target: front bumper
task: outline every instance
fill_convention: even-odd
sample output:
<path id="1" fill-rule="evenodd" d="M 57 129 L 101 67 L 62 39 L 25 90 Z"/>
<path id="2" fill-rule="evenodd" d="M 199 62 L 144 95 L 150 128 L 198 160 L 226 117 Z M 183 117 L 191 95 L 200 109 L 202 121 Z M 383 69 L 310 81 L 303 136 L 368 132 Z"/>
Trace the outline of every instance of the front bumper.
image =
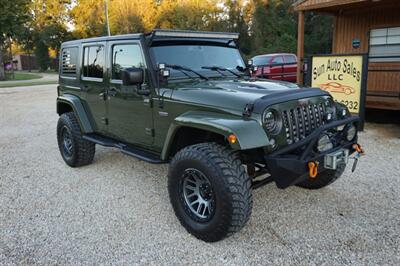
<path id="1" fill-rule="evenodd" d="M 318 166 L 318 173 L 326 170 L 324 167 L 324 159 L 325 155 L 336 151 L 340 149 L 348 149 L 350 154 L 355 152 L 353 144 L 357 143 L 357 136 L 351 141 L 345 141 L 335 147 L 334 148 L 324 152 L 315 152 L 313 148 L 320 137 L 327 130 L 338 127 L 338 126 L 354 124 L 358 127 L 359 117 L 350 117 L 341 120 L 335 121 L 320 127 L 305 138 L 293 144 L 276 151 L 270 154 L 264 156 L 268 171 L 271 175 L 271 177 L 279 188 L 285 188 L 289 186 L 294 185 L 308 178 L 308 162 L 312 161 L 316 162 L 320 162 Z"/>

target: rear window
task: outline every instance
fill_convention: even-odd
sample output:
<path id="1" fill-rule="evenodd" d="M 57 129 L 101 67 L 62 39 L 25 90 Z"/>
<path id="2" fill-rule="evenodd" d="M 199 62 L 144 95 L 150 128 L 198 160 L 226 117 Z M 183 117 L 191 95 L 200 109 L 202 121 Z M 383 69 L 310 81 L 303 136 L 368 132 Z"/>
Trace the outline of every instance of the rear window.
<path id="1" fill-rule="evenodd" d="M 285 63 L 297 63 L 296 57 L 293 55 L 285 55 L 284 57 Z"/>
<path id="2" fill-rule="evenodd" d="M 253 62 L 253 65 L 259 66 L 261 65 L 265 65 L 269 64 L 271 57 L 269 56 L 259 56 L 252 58 Z"/>
<path id="3" fill-rule="evenodd" d="M 63 48 L 61 54 L 61 74 L 67 76 L 75 76 L 77 72 L 78 52 L 78 47 L 69 47 L 67 48 Z"/>

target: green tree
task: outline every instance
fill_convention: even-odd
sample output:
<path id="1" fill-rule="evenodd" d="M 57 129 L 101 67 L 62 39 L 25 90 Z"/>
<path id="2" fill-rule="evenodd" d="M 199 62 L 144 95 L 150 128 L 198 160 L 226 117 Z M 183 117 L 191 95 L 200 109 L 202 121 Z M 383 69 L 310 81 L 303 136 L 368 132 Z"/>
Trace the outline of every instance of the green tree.
<path id="1" fill-rule="evenodd" d="M 244 55 L 253 55 L 262 53 L 285 52 L 296 52 L 297 42 L 297 14 L 293 9 L 293 0 L 134 0 L 108 0 L 111 34 L 121 34 L 137 32 L 148 32 L 154 28 L 222 31 L 236 32 L 240 33 L 239 45 Z M 73 33 L 74 37 L 81 38 L 106 35 L 104 0 L 76 0 L 76 4 L 70 13 L 75 28 Z M 322 53 L 330 50 L 332 28 L 331 19 L 324 15 L 307 13 L 305 37 L 306 41 L 306 53 Z"/>
<path id="2" fill-rule="evenodd" d="M 253 54 L 262 53 L 285 52 L 294 52 L 296 49 L 296 30 L 297 26 L 296 15 L 291 8 L 292 1 L 288 0 L 272 0 L 268 1 L 254 1 L 254 11 L 250 28 L 254 45 Z"/>
<path id="3" fill-rule="evenodd" d="M 129 0 L 115 0 L 110 2 L 109 11 L 110 24 L 111 34 L 124 34 L 138 32 L 144 32 L 149 31 L 154 28 L 156 21 L 158 11 L 155 1 L 151 0 L 137 0 L 133 1 Z"/>
<path id="4" fill-rule="evenodd" d="M 72 9 L 69 14 L 72 20 L 74 27 L 73 36 L 76 38 L 85 38 L 99 36 L 103 36 L 107 35 L 106 20 L 104 9 L 104 0 L 76 0 L 75 6 Z"/>
<path id="5" fill-rule="evenodd" d="M 239 45 L 243 53 L 248 54 L 251 52 L 252 47 L 252 43 L 251 38 L 249 34 L 249 23 L 251 19 L 251 10 L 248 1 L 240 0 L 225 0 L 223 5 L 224 7 L 224 12 L 222 15 L 224 19 L 223 23 L 224 27 L 221 30 L 231 32 L 237 32 L 240 34 Z"/>
<path id="6" fill-rule="evenodd" d="M 214 22 L 216 18 L 216 13 L 218 13 L 219 9 L 217 6 L 215 1 L 205 0 L 162 0 L 158 10 L 157 27 L 163 28 L 176 29 L 205 30 L 211 30 L 215 26 Z"/>
<path id="7" fill-rule="evenodd" d="M 15 0 L 11 1 L 7 0 L 0 0 L 0 54 L 0 80 L 4 80 L 5 76 L 3 58 L 3 50 L 5 43 L 6 39 L 11 37 L 15 37 L 21 32 L 21 28 L 23 27 L 25 22 L 29 19 L 28 12 L 28 6 L 29 0 Z"/>
<path id="8" fill-rule="evenodd" d="M 31 9 L 32 19 L 29 26 L 32 30 L 32 38 L 35 44 L 35 48 L 34 51 L 37 58 L 39 67 L 42 72 L 49 67 L 50 59 L 48 53 L 50 47 L 58 51 L 62 42 L 69 38 L 69 34 L 67 30 L 68 14 L 68 8 L 72 1 L 64 0 L 32 0 L 30 8 Z"/>
<path id="9" fill-rule="evenodd" d="M 310 12 L 305 15 L 305 55 L 331 53 L 332 47 L 333 25 L 333 17 L 327 15 L 318 13 Z"/>

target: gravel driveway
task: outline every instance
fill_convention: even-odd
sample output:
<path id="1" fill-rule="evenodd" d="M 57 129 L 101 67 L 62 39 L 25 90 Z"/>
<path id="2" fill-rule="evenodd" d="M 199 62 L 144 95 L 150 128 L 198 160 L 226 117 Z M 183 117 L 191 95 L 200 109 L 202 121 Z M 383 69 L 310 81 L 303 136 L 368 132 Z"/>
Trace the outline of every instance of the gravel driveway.
<path id="1" fill-rule="evenodd" d="M 359 163 L 357 171 L 353 175 L 348 167 L 343 177 L 329 187 L 316 191 L 309 191 L 296 187 L 280 190 L 271 184 L 255 191 L 253 214 L 248 224 L 242 231 L 227 239 L 213 244 L 201 242 L 187 233 L 175 217 L 169 202 L 166 185 L 167 165 L 152 165 L 124 155 L 115 150 L 98 147 L 93 165 L 75 169 L 67 167 L 60 157 L 56 141 L 56 124 L 58 117 L 55 111 L 56 85 L 47 85 L 38 87 L 0 89 L 0 264 L 167 264 L 171 265 L 194 264 L 226 264 L 230 265 L 259 264 L 319 264 L 400 264 L 400 126 L 367 124 L 365 132 L 359 137 L 368 154 Z"/>

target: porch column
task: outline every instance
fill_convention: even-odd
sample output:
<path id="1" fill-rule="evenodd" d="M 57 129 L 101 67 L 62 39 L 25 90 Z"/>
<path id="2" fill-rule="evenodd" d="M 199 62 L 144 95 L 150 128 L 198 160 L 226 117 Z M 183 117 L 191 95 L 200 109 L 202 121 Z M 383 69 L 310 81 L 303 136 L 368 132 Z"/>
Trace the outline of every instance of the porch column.
<path id="1" fill-rule="evenodd" d="M 303 85 L 303 72 L 302 74 L 304 55 L 304 11 L 299 11 L 298 14 L 298 28 L 297 49 L 297 84 L 302 85 Z"/>

